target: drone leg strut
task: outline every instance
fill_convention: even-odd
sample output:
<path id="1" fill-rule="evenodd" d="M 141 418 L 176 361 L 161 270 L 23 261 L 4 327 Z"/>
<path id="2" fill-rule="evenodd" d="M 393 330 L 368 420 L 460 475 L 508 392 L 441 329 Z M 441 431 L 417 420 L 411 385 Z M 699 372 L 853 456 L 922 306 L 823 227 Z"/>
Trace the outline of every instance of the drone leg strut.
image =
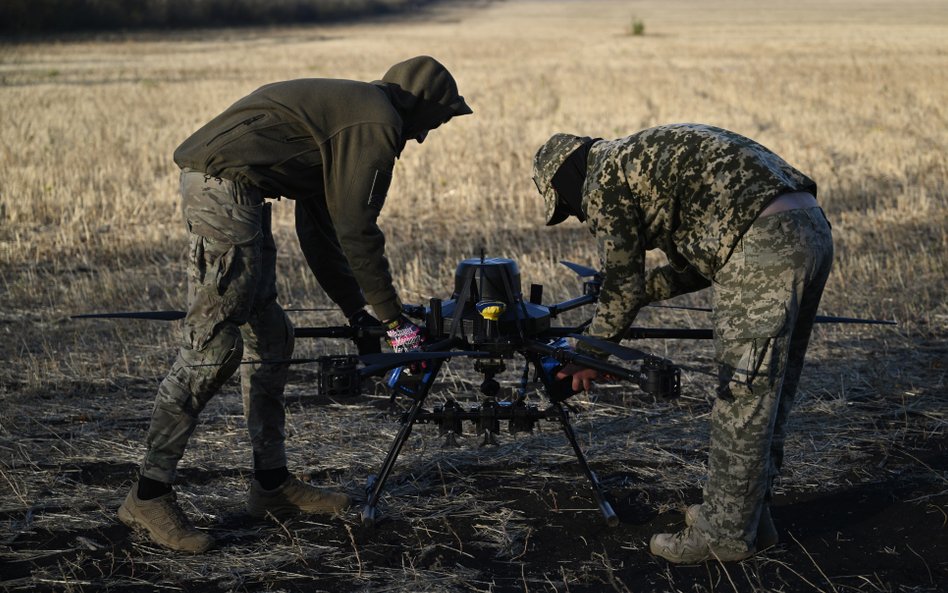
<path id="1" fill-rule="evenodd" d="M 419 415 L 432 383 L 441 365 L 441 361 L 434 361 L 425 379 L 422 383 L 405 420 L 395 439 L 379 472 L 378 476 L 369 476 L 366 487 L 369 492 L 367 500 L 361 514 L 361 520 L 364 527 L 374 527 L 377 519 L 377 506 L 383 489 L 402 447 L 411 433 L 412 427 Z"/>
<path id="2" fill-rule="evenodd" d="M 554 406 L 557 411 L 557 416 L 568 440 L 573 448 L 582 469 L 592 485 L 594 497 L 606 522 L 609 527 L 615 527 L 619 524 L 619 520 L 615 512 L 610 504 L 606 499 L 601 485 L 597 477 L 588 464 L 585 455 L 580 447 L 574 431 L 569 421 L 564 404 L 555 402 Z"/>

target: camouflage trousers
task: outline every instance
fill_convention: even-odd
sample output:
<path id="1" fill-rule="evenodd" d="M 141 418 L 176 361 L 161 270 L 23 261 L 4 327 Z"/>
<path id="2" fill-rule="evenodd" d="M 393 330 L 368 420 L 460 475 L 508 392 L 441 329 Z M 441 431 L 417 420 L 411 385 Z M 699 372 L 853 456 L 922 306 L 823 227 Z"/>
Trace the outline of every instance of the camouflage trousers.
<path id="1" fill-rule="evenodd" d="M 820 207 L 787 211 L 758 219 L 743 237 L 727 262 L 716 274 L 713 285 L 713 309 L 716 357 L 720 367 L 719 395 L 712 409 L 709 472 L 697 525 L 716 546 L 741 552 L 754 550 L 760 512 L 771 495 L 772 482 L 782 466 L 787 421 L 795 396 L 814 319 L 832 263 L 833 247 L 829 225 Z"/>
<path id="2" fill-rule="evenodd" d="M 199 414 L 224 383 L 240 367 L 244 411 L 250 435 L 255 469 L 270 469 L 286 466 L 284 392 L 287 374 L 287 365 L 239 365 L 244 354 L 251 359 L 279 359 L 291 356 L 294 347 L 293 326 L 276 300 L 275 262 L 277 253 L 270 226 L 270 208 L 258 189 L 185 169 L 181 175 L 182 206 L 189 232 L 188 281 L 188 309 L 184 324 L 184 337 L 171 370 L 159 386 L 146 443 L 147 449 L 141 472 L 144 476 L 167 483 L 174 482 L 177 465 L 196 426 Z"/>

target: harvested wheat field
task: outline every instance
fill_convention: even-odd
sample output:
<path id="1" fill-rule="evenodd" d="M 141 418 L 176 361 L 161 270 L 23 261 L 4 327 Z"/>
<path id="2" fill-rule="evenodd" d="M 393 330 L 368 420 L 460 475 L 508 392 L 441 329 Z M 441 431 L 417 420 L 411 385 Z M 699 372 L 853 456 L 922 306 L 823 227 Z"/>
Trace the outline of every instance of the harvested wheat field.
<path id="1" fill-rule="evenodd" d="M 0 589 L 11 591 L 638 592 L 642 591 L 925 592 L 948 591 L 948 344 L 948 76 L 948 8 L 943 0 L 510 1 L 442 3 L 411 16 L 342 24 L 74 37 L 0 44 Z M 683 508 L 700 500 L 715 379 L 686 370 L 679 400 L 656 400 L 619 381 L 572 398 L 574 430 L 621 521 L 615 528 L 605 526 L 571 449 L 556 423 L 543 421 L 532 435 L 501 433 L 498 446 L 483 447 L 467 425 L 458 448 L 444 448 L 436 426 L 416 425 L 393 470 L 374 529 L 362 527 L 357 506 L 342 517 L 255 521 L 243 509 L 251 462 L 238 382 L 233 378 L 206 409 L 181 466 L 179 496 L 187 513 L 219 541 L 216 549 L 195 557 L 164 551 L 117 521 L 115 512 L 136 476 L 157 385 L 172 362 L 181 322 L 71 319 L 75 313 L 182 309 L 185 305 L 186 233 L 179 208 L 173 150 L 185 137 L 232 102 L 266 82 L 306 76 L 376 80 L 393 63 L 420 53 L 435 56 L 452 71 L 476 115 L 455 120 L 403 152 L 381 221 L 398 289 L 407 303 L 450 296 L 457 262 L 481 254 L 516 259 L 525 285 L 543 283 L 545 304 L 579 295 L 581 282 L 559 260 L 597 266 L 594 242 L 576 221 L 545 229 L 530 164 L 536 148 L 557 130 L 613 139 L 659 123 L 703 121 L 753 137 L 817 180 L 834 235 L 837 259 L 821 307 L 824 314 L 897 320 L 898 326 L 819 325 L 812 340 L 773 510 L 781 543 L 745 562 L 676 568 L 647 553 L 650 534 L 680 528 Z M 315 366 L 293 366 L 287 391 L 290 470 L 364 500 L 366 476 L 378 472 L 407 404 L 371 382 L 358 397 L 329 397 L 317 391 Z M 293 230 L 292 202 L 274 202 L 281 300 L 284 307 L 319 308 L 328 304 L 302 259 Z M 467 359 L 449 362 L 428 401 L 476 403 L 481 379 Z M 640 340 L 629 344 L 713 372 L 711 343 L 699 340 Z M 707 313 L 657 308 L 644 311 L 636 322 L 647 327 L 707 328 Z M 297 340 L 296 356 L 353 352 L 348 340 Z M 342 316 L 331 311 L 292 312 L 296 326 L 340 325 Z M 519 362 L 498 377 L 505 396 L 517 389 Z M 676 298 L 674 304 L 706 306 L 708 293 Z M 570 323 L 588 317 L 589 309 L 570 313 Z"/>

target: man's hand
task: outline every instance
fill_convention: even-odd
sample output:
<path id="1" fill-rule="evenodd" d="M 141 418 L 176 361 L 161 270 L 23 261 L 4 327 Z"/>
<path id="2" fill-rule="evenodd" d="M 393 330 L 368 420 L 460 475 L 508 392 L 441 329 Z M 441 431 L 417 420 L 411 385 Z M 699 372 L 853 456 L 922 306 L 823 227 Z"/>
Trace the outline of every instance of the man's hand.
<path id="1" fill-rule="evenodd" d="M 425 339 L 424 332 L 422 328 L 416 325 L 403 315 L 393 320 L 385 322 L 386 333 L 388 343 L 394 352 L 398 353 L 419 351 Z"/>
<path id="2" fill-rule="evenodd" d="M 563 379 L 572 376 L 572 388 L 574 392 L 583 391 L 590 391 L 593 382 L 599 378 L 599 371 L 583 367 L 573 364 L 568 364 L 556 373 L 556 379 Z"/>
<path id="3" fill-rule="evenodd" d="M 382 328 L 382 323 L 362 308 L 348 319 L 349 326 L 356 330 L 367 330 L 371 328 Z M 367 335 L 357 335 L 352 338 L 357 347 L 358 351 L 360 355 L 373 354 L 381 353 L 380 337 L 365 334 Z"/>

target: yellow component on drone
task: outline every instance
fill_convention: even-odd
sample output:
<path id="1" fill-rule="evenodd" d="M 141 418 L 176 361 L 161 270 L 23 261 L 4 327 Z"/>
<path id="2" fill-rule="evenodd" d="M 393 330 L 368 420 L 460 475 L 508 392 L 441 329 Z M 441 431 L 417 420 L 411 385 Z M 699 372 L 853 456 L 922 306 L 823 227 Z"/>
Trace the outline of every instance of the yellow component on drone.
<path id="1" fill-rule="evenodd" d="M 479 314 L 485 319 L 489 321 L 497 321 L 506 309 L 506 304 L 499 301 L 481 301 L 476 304 L 476 308 Z"/>

